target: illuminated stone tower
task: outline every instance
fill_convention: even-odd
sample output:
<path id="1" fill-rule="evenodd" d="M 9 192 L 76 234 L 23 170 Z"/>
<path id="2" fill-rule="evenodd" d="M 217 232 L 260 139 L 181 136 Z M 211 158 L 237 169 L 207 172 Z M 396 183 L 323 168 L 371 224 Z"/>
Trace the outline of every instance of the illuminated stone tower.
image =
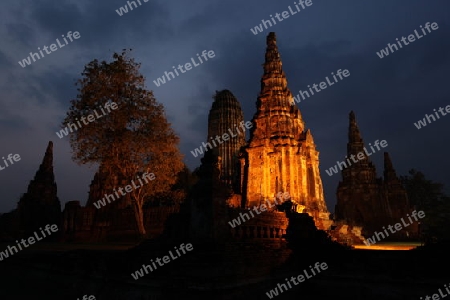
<path id="1" fill-rule="evenodd" d="M 235 186 L 239 181 L 239 165 L 238 154 L 241 147 L 245 145 L 245 132 L 239 129 L 240 134 L 234 129 L 244 122 L 243 113 L 240 104 L 233 94 L 228 90 L 223 90 L 221 91 L 217 91 L 211 108 L 208 117 L 208 136 L 207 141 L 211 144 L 213 139 L 217 136 L 222 137 L 224 133 L 230 136 L 229 140 L 220 143 L 216 142 L 217 147 L 212 148 L 213 153 L 221 157 L 221 170 L 220 179 L 226 183 Z"/>
<path id="2" fill-rule="evenodd" d="M 276 43 L 275 33 L 271 32 L 267 38 L 267 47 L 265 56 L 264 71 L 261 81 L 261 91 L 257 100 L 257 111 L 252 120 L 253 126 L 250 132 L 250 139 L 241 158 L 241 167 L 244 173 L 244 206 L 249 207 L 260 204 L 263 200 L 268 199 L 272 200 L 278 192 L 288 192 L 297 212 L 306 212 L 313 217 L 316 225 L 320 229 L 328 229 L 331 223 L 324 198 L 322 183 L 319 170 L 319 153 L 316 148 L 311 132 L 305 129 L 305 125 L 300 111 L 294 103 L 293 95 L 289 89 Z"/>

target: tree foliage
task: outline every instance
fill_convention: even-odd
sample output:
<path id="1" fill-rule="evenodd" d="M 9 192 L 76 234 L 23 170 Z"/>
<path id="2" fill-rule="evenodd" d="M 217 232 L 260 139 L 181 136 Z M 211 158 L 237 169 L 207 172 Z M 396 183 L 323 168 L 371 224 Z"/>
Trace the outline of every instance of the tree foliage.
<path id="1" fill-rule="evenodd" d="M 407 192 L 411 204 L 414 205 L 417 210 L 422 210 L 426 213 L 422 223 L 422 227 L 427 238 L 442 239 L 450 239 L 450 198 L 443 192 L 444 186 L 443 184 L 434 182 L 425 178 L 425 176 L 422 172 L 412 169 L 407 176 L 401 176 L 401 180 Z"/>
<path id="2" fill-rule="evenodd" d="M 121 54 L 114 53 L 112 62 L 94 60 L 86 65 L 82 74 L 82 78 L 77 81 L 78 91 L 77 98 L 71 101 L 71 106 L 63 123 L 63 128 L 71 123 L 76 124 L 83 117 L 97 113 L 100 117 L 70 133 L 70 142 L 73 152 L 73 160 L 79 164 L 101 164 L 102 168 L 108 175 L 108 184 L 113 188 L 120 187 L 119 183 L 125 180 L 129 182 L 144 173 L 154 173 L 156 179 L 130 193 L 134 206 L 139 229 L 141 233 L 145 234 L 142 209 L 145 199 L 152 196 L 169 190 L 171 185 L 175 183 L 178 173 L 183 169 L 182 156 L 178 149 L 179 138 L 175 134 L 166 118 L 162 104 L 158 103 L 151 91 L 146 89 L 144 77 L 139 73 L 140 64 L 136 63 L 133 58 L 129 58 L 129 52 L 124 50 Z M 115 102 L 118 108 L 103 115 L 101 108 L 106 112 L 105 106 L 110 106 Z"/>

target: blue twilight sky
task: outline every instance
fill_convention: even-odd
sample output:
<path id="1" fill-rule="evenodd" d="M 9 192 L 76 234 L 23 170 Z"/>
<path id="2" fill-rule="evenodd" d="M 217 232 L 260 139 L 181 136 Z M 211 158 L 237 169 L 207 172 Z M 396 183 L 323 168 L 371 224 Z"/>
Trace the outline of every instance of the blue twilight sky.
<path id="1" fill-rule="evenodd" d="M 79 78 L 85 64 L 94 59 L 110 60 L 113 52 L 132 47 L 136 61 L 142 63 L 141 71 L 147 79 L 147 86 L 165 107 L 170 122 L 181 139 L 180 148 L 185 155 L 185 161 L 192 170 L 199 165 L 199 160 L 189 153 L 207 138 L 207 117 L 215 90 L 229 89 L 241 102 L 246 120 L 251 120 L 255 110 L 264 59 L 266 34 L 275 31 L 289 87 L 294 95 L 314 83 L 319 83 L 338 69 L 349 69 L 351 76 L 298 104 L 307 126 L 311 130 L 320 154 L 320 168 L 329 210 L 334 212 L 335 194 L 340 175 L 328 176 L 325 171 L 344 158 L 346 150 L 349 111 L 354 109 L 364 141 L 386 140 L 397 174 L 406 174 L 410 168 L 418 168 L 429 178 L 450 186 L 448 175 L 450 142 L 448 132 L 450 117 L 443 117 L 419 130 L 412 124 L 437 109 L 449 105 L 450 35 L 450 4 L 448 0 L 421 1 L 413 0 L 362 1 L 358 0 L 316 1 L 309 7 L 256 35 L 249 30 L 271 15 L 294 8 L 294 0 L 171 1 L 151 0 L 119 17 L 115 10 L 127 3 L 123 0 L 101 1 L 71 0 L 51 1 L 3 0 L 0 15 L 0 104 L 0 156 L 17 153 L 23 159 L 0 172 L 0 213 L 13 209 L 41 162 L 48 141 L 54 141 L 54 164 L 59 197 L 63 205 L 72 199 L 86 203 L 88 186 L 96 170 L 72 163 L 68 138 L 59 139 L 55 133 L 77 91 L 74 82 Z M 152 82 L 175 65 L 184 64 L 203 50 L 213 50 L 217 56 L 159 87 Z M 382 59 L 375 54 L 397 38 L 411 34 L 427 22 L 438 22 L 439 29 Z M 78 31 L 82 37 L 23 68 L 17 63 L 39 48 L 48 46 L 68 31 Z M 382 176 L 382 152 L 370 156 L 377 167 L 378 175 Z"/>

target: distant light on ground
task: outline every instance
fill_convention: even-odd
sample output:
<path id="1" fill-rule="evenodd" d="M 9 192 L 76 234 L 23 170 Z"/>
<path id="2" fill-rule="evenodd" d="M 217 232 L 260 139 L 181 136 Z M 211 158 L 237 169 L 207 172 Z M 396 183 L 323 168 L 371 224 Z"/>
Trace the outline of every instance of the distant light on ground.
<path id="1" fill-rule="evenodd" d="M 369 246 L 363 245 L 354 245 L 355 250 L 356 249 L 365 250 L 410 250 L 415 248 L 421 245 L 420 243 L 407 243 L 394 242 L 390 243 L 382 243 Z"/>

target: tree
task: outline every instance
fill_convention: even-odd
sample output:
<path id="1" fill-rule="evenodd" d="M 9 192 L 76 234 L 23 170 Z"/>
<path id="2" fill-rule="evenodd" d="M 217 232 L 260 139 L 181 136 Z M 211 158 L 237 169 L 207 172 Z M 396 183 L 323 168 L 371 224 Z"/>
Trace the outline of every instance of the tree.
<path id="1" fill-rule="evenodd" d="M 426 228 L 426 235 L 431 238 L 432 237 L 439 239 L 446 239 L 450 238 L 450 198 L 443 192 L 444 186 L 443 184 L 434 182 L 425 178 L 425 176 L 422 172 L 412 169 L 411 169 L 408 176 L 401 176 L 401 180 L 407 192 L 411 204 L 414 205 L 417 210 L 422 210 L 426 213 L 421 225 Z"/>
<path id="2" fill-rule="evenodd" d="M 129 52 L 125 50 L 120 54 L 114 53 L 112 62 L 93 60 L 85 66 L 82 76 L 76 83 L 78 93 L 77 98 L 71 101 L 71 106 L 62 124 L 63 128 L 70 128 L 70 142 L 73 153 L 72 159 L 79 164 L 100 164 L 107 175 L 107 183 L 113 190 L 123 187 L 123 179 L 129 182 L 139 176 L 153 172 L 155 179 L 139 188 L 133 189 L 129 194 L 132 201 L 139 233 L 145 236 L 145 231 L 143 219 L 143 205 L 145 200 L 154 195 L 169 190 L 171 185 L 175 183 L 178 173 L 183 169 L 182 156 L 177 147 L 179 140 L 166 118 L 163 106 L 157 102 L 152 92 L 146 89 L 144 77 L 139 73 L 140 64 L 136 63 L 133 58 L 128 57 Z"/>
<path id="3" fill-rule="evenodd" d="M 198 179 L 189 169 L 185 164 L 182 170 L 178 173 L 176 181 L 171 187 L 170 191 L 168 191 L 152 197 L 151 201 L 148 201 L 147 205 L 151 207 L 160 206 L 177 206 L 182 204 L 186 199 L 193 186 L 194 186 Z"/>

